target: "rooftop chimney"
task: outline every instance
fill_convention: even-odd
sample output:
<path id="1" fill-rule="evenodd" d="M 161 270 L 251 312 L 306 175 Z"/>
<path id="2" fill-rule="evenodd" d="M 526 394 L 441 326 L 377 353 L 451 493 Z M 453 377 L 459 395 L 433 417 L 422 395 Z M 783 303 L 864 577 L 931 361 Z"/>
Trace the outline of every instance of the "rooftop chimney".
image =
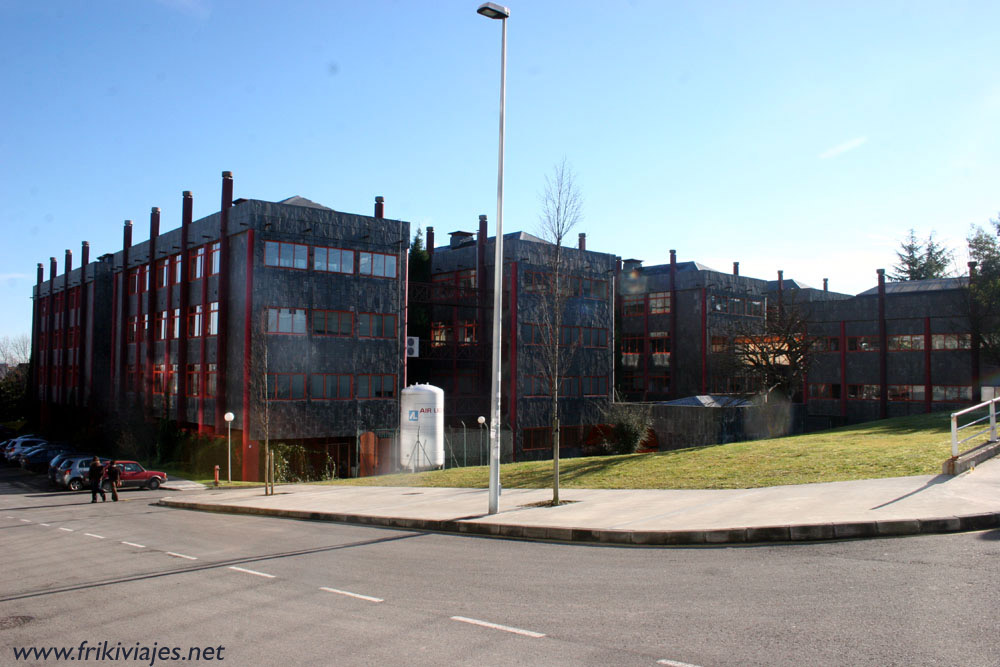
<path id="1" fill-rule="evenodd" d="M 739 264 L 741 264 L 737 261 L 733 261 L 733 275 L 735 276 L 739 276 Z"/>
<path id="2" fill-rule="evenodd" d="M 426 243 L 426 249 L 429 255 L 433 255 L 435 245 L 434 232 L 434 226 L 427 226 Z"/>
<path id="3" fill-rule="evenodd" d="M 374 217 L 378 219 L 384 218 L 384 196 L 376 196 L 375 199 Z"/>
<path id="4" fill-rule="evenodd" d="M 828 280 L 829 279 L 825 278 L 823 280 L 823 291 L 828 291 Z"/>
<path id="5" fill-rule="evenodd" d="M 579 239 L 578 246 L 580 251 L 586 251 L 586 233 L 579 233 Z"/>

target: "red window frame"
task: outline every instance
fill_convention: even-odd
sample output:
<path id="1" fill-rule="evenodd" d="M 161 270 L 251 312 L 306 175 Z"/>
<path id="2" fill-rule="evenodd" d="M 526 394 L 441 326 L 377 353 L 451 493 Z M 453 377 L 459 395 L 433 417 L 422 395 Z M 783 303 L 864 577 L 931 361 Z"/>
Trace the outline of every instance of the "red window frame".
<path id="1" fill-rule="evenodd" d="M 373 313 L 357 313 L 357 338 L 390 339 L 395 338 L 397 331 L 396 327 L 397 323 L 395 314 Z M 379 322 L 380 332 L 377 336 L 373 332 L 375 328 L 375 322 Z M 386 336 L 387 324 L 391 321 L 391 333 Z M 364 331 L 367 327 L 367 333 Z"/>
<path id="2" fill-rule="evenodd" d="M 207 261 L 208 275 L 216 275 L 220 272 L 221 266 L 221 242 L 217 241 L 210 244 L 208 248 Z"/>
<path id="3" fill-rule="evenodd" d="M 398 258 L 393 254 L 364 251 L 358 251 L 358 274 L 367 276 L 391 279 L 396 279 L 398 276 Z M 392 268 L 390 273 L 388 268 L 390 258 Z"/>
<path id="4" fill-rule="evenodd" d="M 205 246 L 200 246 L 190 251 L 189 256 L 189 273 L 188 277 L 189 281 L 197 280 L 202 278 L 204 274 L 205 262 Z"/>
<path id="5" fill-rule="evenodd" d="M 306 335 L 309 329 L 308 316 L 308 310 L 300 308 L 267 307 L 267 319 L 266 332 L 269 334 L 292 335 Z M 287 318 L 291 318 L 290 322 L 291 328 L 283 327 L 282 323 L 283 319 L 282 314 Z M 301 330 L 296 330 L 296 317 L 301 313 Z"/>
<path id="6" fill-rule="evenodd" d="M 646 311 L 645 298 L 643 295 L 624 295 L 622 298 L 622 312 L 623 316 L 627 317 L 644 316 Z"/>
<path id="7" fill-rule="evenodd" d="M 310 384 L 310 398 L 314 400 L 350 400 L 353 396 L 353 377 L 349 374 L 312 374 Z M 343 384 L 346 379 L 346 392 Z"/>
<path id="8" fill-rule="evenodd" d="M 332 273 L 353 274 L 355 261 L 354 256 L 355 251 L 343 248 L 320 246 L 313 247 L 313 268 L 315 271 Z M 332 265 L 330 257 L 333 252 L 337 253 L 339 268 L 334 269 L 329 267 Z"/>
<path id="9" fill-rule="evenodd" d="M 204 318 L 204 313 L 202 305 L 199 304 L 188 307 L 187 320 L 187 338 L 197 338 L 203 336 Z"/>
<path id="10" fill-rule="evenodd" d="M 666 314 L 670 313 L 671 307 L 671 296 L 670 292 L 653 292 L 649 294 L 649 310 L 650 314 Z"/>
<path id="11" fill-rule="evenodd" d="M 267 373 L 267 401 L 292 401 L 303 400 L 307 399 L 306 388 L 306 375 L 302 373 Z"/>
<path id="12" fill-rule="evenodd" d="M 326 310 L 312 310 L 312 335 L 323 336 L 352 337 L 354 330 L 354 314 L 348 311 Z M 332 320 L 336 322 L 336 326 L 331 329 L 330 324 Z M 344 331 L 345 319 L 347 324 L 346 331 Z"/>
<path id="13" fill-rule="evenodd" d="M 391 398 L 395 398 L 396 394 L 396 374 L 360 374 L 356 376 L 355 389 L 356 398 L 366 400 L 370 400 Z M 386 387 L 390 389 L 390 393 L 386 394 Z M 378 390 L 375 389 L 375 385 L 378 385 Z"/>

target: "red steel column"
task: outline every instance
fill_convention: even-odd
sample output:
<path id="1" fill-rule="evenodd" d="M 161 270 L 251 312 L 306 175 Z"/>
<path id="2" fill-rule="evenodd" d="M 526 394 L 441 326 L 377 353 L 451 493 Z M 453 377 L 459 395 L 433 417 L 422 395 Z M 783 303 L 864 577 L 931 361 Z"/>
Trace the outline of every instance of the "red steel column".
<path id="1" fill-rule="evenodd" d="M 80 288 L 79 307 L 77 321 L 78 330 L 77 343 L 77 360 L 78 372 L 77 405 L 82 406 L 90 403 L 90 393 L 88 389 L 94 372 L 93 348 L 88 354 L 88 342 L 89 338 L 87 329 L 92 318 L 89 312 L 90 303 L 89 288 L 86 279 L 87 268 L 89 264 L 89 244 L 86 240 L 81 244 Z"/>
<path id="2" fill-rule="evenodd" d="M 119 359 L 119 401 L 123 404 L 127 390 L 127 371 L 128 367 L 127 360 L 127 334 L 129 323 L 129 263 L 132 238 L 132 220 L 126 220 L 123 235 L 123 243 L 122 266 L 120 285 L 121 311 L 121 320 L 119 324 L 119 339 L 120 347 L 118 351 Z"/>
<path id="3" fill-rule="evenodd" d="M 840 354 L 840 368 L 841 390 L 841 416 L 846 418 L 847 414 L 847 397 L 848 393 L 847 376 L 847 350 L 846 327 L 846 321 L 840 321 L 840 328 L 839 344 Z"/>
<path id="4" fill-rule="evenodd" d="M 62 328 L 60 376 L 59 391 L 59 402 L 68 405 L 69 401 L 68 373 L 71 357 L 68 347 L 70 324 L 70 309 L 69 276 L 72 269 L 72 250 L 65 249 L 65 259 L 63 287 L 63 297 Z"/>
<path id="5" fill-rule="evenodd" d="M 242 477 L 243 481 L 259 479 L 258 457 L 252 449 L 250 417 L 250 379 L 252 371 L 253 317 L 252 289 L 253 281 L 254 257 L 254 229 L 249 229 L 247 239 L 245 287 L 245 303 L 243 336 L 244 340 L 244 353 L 242 373 L 242 411 L 240 418 L 242 437 Z"/>
<path id="6" fill-rule="evenodd" d="M 677 298 L 676 275 L 677 271 L 676 250 L 670 249 L 670 291 L 671 299 L 670 322 L 670 335 L 669 390 L 668 394 L 670 398 L 676 398 L 677 394 L 676 385 L 676 380 L 677 376 L 676 369 L 678 343 L 677 332 L 678 316 L 677 309 L 678 307 Z"/>
<path id="7" fill-rule="evenodd" d="M 177 352 L 178 368 L 178 393 L 176 403 L 176 419 L 179 426 L 187 423 L 187 398 L 189 390 L 187 383 L 188 345 L 187 320 L 187 313 L 189 305 L 189 261 L 188 242 L 193 213 L 193 200 L 191 191 L 184 191 L 182 197 L 182 217 L 180 251 L 180 260 L 181 266 L 178 290 L 178 320 L 177 325 L 178 331 Z"/>
<path id="8" fill-rule="evenodd" d="M 56 302 L 55 297 L 55 278 L 57 271 L 57 262 L 54 257 L 50 257 L 49 288 L 48 328 L 47 345 L 47 390 L 46 394 L 47 402 L 51 404 L 56 401 L 56 387 L 53 381 L 55 360 L 55 306 Z"/>
<path id="9" fill-rule="evenodd" d="M 879 331 L 879 373 L 880 393 L 879 406 L 880 418 L 885 419 L 887 415 L 888 392 L 887 379 L 887 339 L 886 316 L 885 277 L 884 269 L 878 269 L 878 309 Z"/>
<path id="10" fill-rule="evenodd" d="M 928 315 L 924 322 L 924 352 L 925 374 L 925 412 L 929 414 L 932 410 L 932 373 L 931 356 L 932 346 L 931 319 Z"/>
<path id="11" fill-rule="evenodd" d="M 30 386 L 32 390 L 31 399 L 32 404 L 39 402 L 39 394 L 40 380 L 39 367 L 42 362 L 41 331 L 41 309 L 44 302 L 41 291 L 41 286 L 44 280 L 44 267 L 42 263 L 37 263 L 35 295 L 33 306 L 32 323 L 31 371 Z"/>
<path id="12" fill-rule="evenodd" d="M 224 423 L 224 415 L 227 410 L 227 380 L 228 376 L 227 351 L 230 302 L 230 282 L 229 278 L 230 262 L 229 225 L 229 211 L 232 207 L 233 197 L 233 181 L 232 172 L 225 170 L 222 174 L 223 181 L 220 217 L 220 271 L 218 281 L 218 329 L 216 340 L 217 387 L 213 422 L 214 432 L 219 434 Z M 208 270 L 211 267 L 206 267 L 206 283 Z M 209 257 L 206 252 L 206 262 Z M 209 317 L 207 311 L 204 317 Z"/>
<path id="13" fill-rule="evenodd" d="M 704 394 L 707 393 L 707 289 L 703 287 L 701 290 L 701 349 L 701 386 L 700 393 Z"/>
<path id="14" fill-rule="evenodd" d="M 149 287 L 146 296 L 146 309 L 147 325 L 145 335 L 145 402 L 147 409 L 151 409 L 154 386 L 155 339 L 157 291 L 156 256 L 160 217 L 160 211 L 159 207 L 152 207 L 150 217 L 150 234 L 148 248 L 147 280 Z M 141 294 L 139 298 L 141 306 Z"/>

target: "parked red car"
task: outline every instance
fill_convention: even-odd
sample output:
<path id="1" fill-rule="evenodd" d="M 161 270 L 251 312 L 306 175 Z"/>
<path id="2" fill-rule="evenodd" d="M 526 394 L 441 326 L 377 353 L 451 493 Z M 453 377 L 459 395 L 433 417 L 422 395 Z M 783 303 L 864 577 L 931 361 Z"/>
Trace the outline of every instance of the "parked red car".
<path id="1" fill-rule="evenodd" d="M 117 460 L 115 465 L 122 471 L 120 488 L 128 488 L 132 487 L 143 488 L 147 488 L 154 490 L 167 480 L 167 475 L 163 472 L 147 470 L 142 467 L 137 461 Z M 101 484 L 106 491 L 110 491 L 110 481 L 106 480 Z"/>

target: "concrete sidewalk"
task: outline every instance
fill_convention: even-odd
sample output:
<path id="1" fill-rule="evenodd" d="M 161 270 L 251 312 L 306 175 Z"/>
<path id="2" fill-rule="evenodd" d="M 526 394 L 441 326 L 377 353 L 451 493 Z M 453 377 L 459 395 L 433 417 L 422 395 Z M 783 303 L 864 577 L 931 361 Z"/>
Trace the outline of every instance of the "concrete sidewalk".
<path id="1" fill-rule="evenodd" d="M 733 490 L 611 490 L 561 489 L 561 500 L 569 502 L 558 507 L 537 506 L 551 499 L 551 489 L 508 489 L 501 494 L 499 514 L 488 515 L 488 490 L 482 489 L 297 485 L 277 486 L 275 496 L 263 496 L 263 488 L 193 492 L 162 498 L 161 505 L 195 510 L 252 514 L 502 537 L 641 545 L 660 545 L 789 542 L 966 531 L 1000 527 L 1000 459 L 992 459 L 959 476 L 924 476 Z"/>

